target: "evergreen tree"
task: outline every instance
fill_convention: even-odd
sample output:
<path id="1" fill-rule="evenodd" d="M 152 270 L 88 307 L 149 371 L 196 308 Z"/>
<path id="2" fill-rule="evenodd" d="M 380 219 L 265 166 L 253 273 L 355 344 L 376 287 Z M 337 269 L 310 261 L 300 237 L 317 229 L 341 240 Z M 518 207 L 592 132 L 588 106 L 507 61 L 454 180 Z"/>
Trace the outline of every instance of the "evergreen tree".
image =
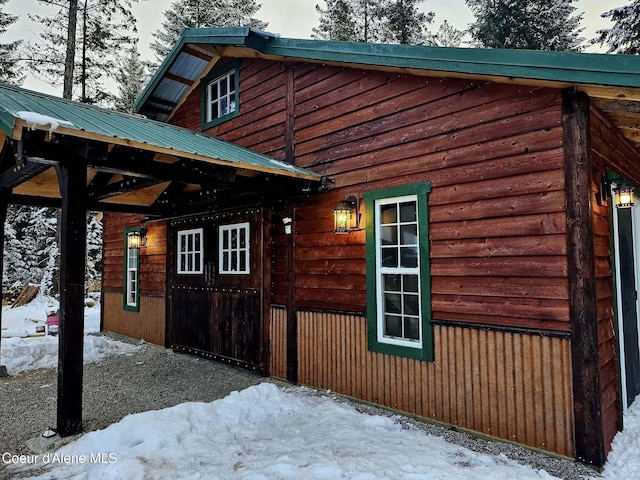
<path id="1" fill-rule="evenodd" d="M 636 0 L 628 5 L 609 10 L 601 15 L 604 18 L 608 18 L 615 23 L 611 29 L 603 29 L 596 32 L 598 36 L 592 43 L 607 44 L 609 48 L 607 53 L 632 54 L 640 54 L 640 0 Z"/>
<path id="2" fill-rule="evenodd" d="M 8 43 L 0 43 L 0 81 L 17 84 L 21 84 L 24 78 L 21 74 L 17 57 L 18 49 L 23 41 L 20 40 Z M 3 9 L 8 0 L 0 0 L 0 35 L 5 34 L 8 27 L 17 21 L 18 17 L 4 12 Z"/>
<path id="3" fill-rule="evenodd" d="M 525 49 L 557 51 L 582 51 L 580 33 L 584 29 L 579 26 L 584 14 L 575 14 L 577 0 L 465 0 L 475 17 L 475 22 L 470 25 L 469 33 L 478 45 L 491 48 Z"/>
<path id="4" fill-rule="evenodd" d="M 88 215 L 87 230 L 87 244 L 86 277 L 85 281 L 90 291 L 99 291 L 100 287 L 100 283 L 102 276 L 102 256 L 103 234 L 103 227 L 98 215 L 92 213 Z"/>
<path id="5" fill-rule="evenodd" d="M 129 113 L 135 112 L 133 106 L 136 99 L 142 90 L 147 78 L 144 67 L 141 61 L 137 48 L 134 46 L 129 49 L 129 53 L 122 63 L 116 78 L 118 89 L 118 96 L 115 102 L 115 109 L 122 112 Z"/>
<path id="6" fill-rule="evenodd" d="M 37 0 L 55 9 L 50 15 L 29 15 L 31 19 L 41 24 L 43 28 L 38 41 L 31 46 L 32 56 L 29 60 L 30 69 L 42 76 L 53 85 L 65 85 L 65 96 L 68 96 L 67 83 L 71 82 L 76 92 L 74 96 L 83 102 L 107 105 L 113 98 L 104 85 L 105 80 L 114 77 L 118 63 L 127 50 L 128 46 L 134 43 L 135 25 L 136 21 L 131 12 L 131 5 L 139 0 Z M 71 66 L 68 61 L 68 50 L 76 55 Z M 77 14 L 77 22 L 73 21 L 74 14 Z M 74 25 L 78 31 L 72 30 Z"/>
<path id="7" fill-rule="evenodd" d="M 349 0 L 326 0 L 327 8 L 323 9 L 318 5 L 316 5 L 316 10 L 320 15 L 320 25 L 312 29 L 313 33 L 312 38 L 334 41 L 357 41 L 356 28 L 353 7 Z"/>
<path id="8" fill-rule="evenodd" d="M 428 43 L 432 44 L 434 40 L 427 30 L 427 25 L 433 22 L 434 16 L 433 12 L 425 13 L 418 11 L 417 5 L 424 2 L 426 0 L 393 0 L 382 6 L 381 13 L 384 19 L 384 25 L 386 29 L 386 34 L 384 41 L 388 43 L 411 44 L 415 45 Z"/>
<path id="9" fill-rule="evenodd" d="M 314 38 L 330 40 L 341 40 L 361 42 L 415 44 L 432 43 L 432 38 L 427 29 L 427 25 L 433 21 L 434 16 L 433 12 L 423 13 L 418 10 L 417 5 L 425 0 L 326 0 L 326 10 L 316 4 L 316 9 L 320 14 L 320 23 L 318 27 L 313 29 Z"/>
<path id="10" fill-rule="evenodd" d="M 265 30 L 268 24 L 253 17 L 261 7 L 255 0 L 175 0 L 164 14 L 165 18 L 161 29 L 156 30 L 152 35 L 156 39 L 150 46 L 159 62 L 162 62 L 177 40 L 182 29 L 191 28 L 247 26 Z M 158 65 L 149 64 L 150 69 Z"/>
<path id="11" fill-rule="evenodd" d="M 445 19 L 440 26 L 437 33 L 434 36 L 433 42 L 436 46 L 447 47 L 460 47 L 462 43 L 464 32 L 456 29 L 447 22 Z"/>

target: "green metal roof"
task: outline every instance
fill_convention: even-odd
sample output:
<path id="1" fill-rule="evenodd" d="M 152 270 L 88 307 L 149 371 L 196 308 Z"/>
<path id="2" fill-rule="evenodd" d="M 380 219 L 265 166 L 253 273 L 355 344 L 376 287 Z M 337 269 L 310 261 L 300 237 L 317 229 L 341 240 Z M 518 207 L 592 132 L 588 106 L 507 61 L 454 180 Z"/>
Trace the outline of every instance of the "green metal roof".
<path id="1" fill-rule="evenodd" d="M 137 100 L 135 109 L 139 110 L 155 95 L 165 74 L 173 67 L 172 73 L 180 76 L 180 72 L 175 70 L 174 63 L 186 45 L 199 45 L 240 46 L 271 57 L 304 61 L 344 63 L 358 66 L 384 68 L 397 68 L 483 77 L 498 77 L 534 81 L 555 82 L 563 84 L 588 85 L 615 87 L 640 88 L 640 56 L 520 50 L 437 47 L 378 44 L 280 38 L 276 35 L 243 27 L 232 28 L 184 29 L 176 44 Z"/>
<path id="2" fill-rule="evenodd" d="M 320 175 L 268 157 L 199 132 L 147 119 L 139 115 L 126 114 L 90 105 L 64 99 L 0 83 L 0 129 L 11 137 L 15 125 L 19 123 L 35 129 L 50 130 L 67 135 L 89 138 L 110 143 L 114 143 L 227 166 L 292 177 L 320 180 Z M 46 118 L 62 121 L 55 129 Z M 39 119 L 34 114 L 45 116 Z"/>

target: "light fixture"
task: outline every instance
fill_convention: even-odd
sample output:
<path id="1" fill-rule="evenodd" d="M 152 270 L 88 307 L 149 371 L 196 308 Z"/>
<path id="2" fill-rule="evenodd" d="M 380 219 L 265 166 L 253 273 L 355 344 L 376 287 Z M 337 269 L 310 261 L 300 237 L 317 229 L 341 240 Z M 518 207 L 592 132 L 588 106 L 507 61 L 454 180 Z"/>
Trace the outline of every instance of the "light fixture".
<path id="1" fill-rule="evenodd" d="M 354 196 L 349 196 L 333 209 L 334 225 L 334 233 L 339 234 L 346 234 L 359 229 L 358 199 Z"/>
<path id="2" fill-rule="evenodd" d="M 130 249 L 139 249 L 142 247 L 146 246 L 146 229 L 142 228 L 136 231 L 129 232 L 127 237 L 128 247 Z"/>
<path id="3" fill-rule="evenodd" d="M 620 181 L 613 189 L 615 200 L 615 204 L 617 208 L 629 208 L 633 206 L 634 202 L 634 186 L 625 180 Z"/>

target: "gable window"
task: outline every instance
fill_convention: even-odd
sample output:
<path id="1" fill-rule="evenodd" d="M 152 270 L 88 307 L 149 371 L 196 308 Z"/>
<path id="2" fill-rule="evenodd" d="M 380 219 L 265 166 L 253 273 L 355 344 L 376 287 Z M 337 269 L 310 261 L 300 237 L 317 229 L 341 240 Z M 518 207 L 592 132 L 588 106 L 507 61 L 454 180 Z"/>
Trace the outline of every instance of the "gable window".
<path id="1" fill-rule="evenodd" d="M 232 62 L 223 69 L 219 69 L 212 72 L 203 80 L 203 90 L 202 94 L 203 106 L 203 116 L 202 121 L 204 129 L 211 127 L 222 121 L 237 115 L 238 113 L 238 75 L 237 62 Z"/>
<path id="2" fill-rule="evenodd" d="M 429 264 L 427 195 L 430 190 L 429 182 L 364 193 L 367 216 L 367 309 L 369 350 L 424 360 L 433 360 L 431 324 Z"/>
<path id="3" fill-rule="evenodd" d="M 203 228 L 198 229 L 194 229 L 179 231 L 178 235 L 177 274 L 203 274 Z"/>
<path id="4" fill-rule="evenodd" d="M 221 274 L 250 274 L 250 267 L 249 226 L 249 222 L 220 226 L 219 229 L 219 266 Z"/>
<path id="5" fill-rule="evenodd" d="M 140 252 L 139 247 L 134 246 L 134 242 L 130 241 L 130 237 L 139 235 L 141 228 L 127 228 L 124 232 L 124 285 L 123 308 L 130 311 L 139 311 L 139 282 Z"/>

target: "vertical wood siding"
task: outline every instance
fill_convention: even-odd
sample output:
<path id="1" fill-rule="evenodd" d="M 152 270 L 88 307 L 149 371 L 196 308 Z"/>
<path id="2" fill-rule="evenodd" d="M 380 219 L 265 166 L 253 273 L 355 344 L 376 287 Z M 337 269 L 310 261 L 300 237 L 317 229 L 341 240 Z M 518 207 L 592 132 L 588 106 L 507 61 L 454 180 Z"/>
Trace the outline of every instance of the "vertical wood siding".
<path id="1" fill-rule="evenodd" d="M 270 342 L 270 376 L 285 379 L 287 378 L 287 313 L 284 308 L 272 307 L 270 310 L 270 317 L 271 321 L 270 328 L 270 333 L 271 337 Z"/>
<path id="2" fill-rule="evenodd" d="M 478 329 L 441 326 L 434 326 L 435 361 L 431 363 L 369 352 L 367 348 L 365 319 L 361 316 L 306 312 L 298 312 L 299 383 L 325 389 L 421 416 L 570 457 L 574 455 L 570 347 L 568 339 Z"/>
<path id="3" fill-rule="evenodd" d="M 147 342 L 165 346 L 165 297 L 154 297 L 140 294 L 140 312 L 133 312 L 122 310 L 122 293 L 104 292 L 102 300 L 104 304 L 104 330 L 127 336 L 136 339 L 141 339 Z"/>

